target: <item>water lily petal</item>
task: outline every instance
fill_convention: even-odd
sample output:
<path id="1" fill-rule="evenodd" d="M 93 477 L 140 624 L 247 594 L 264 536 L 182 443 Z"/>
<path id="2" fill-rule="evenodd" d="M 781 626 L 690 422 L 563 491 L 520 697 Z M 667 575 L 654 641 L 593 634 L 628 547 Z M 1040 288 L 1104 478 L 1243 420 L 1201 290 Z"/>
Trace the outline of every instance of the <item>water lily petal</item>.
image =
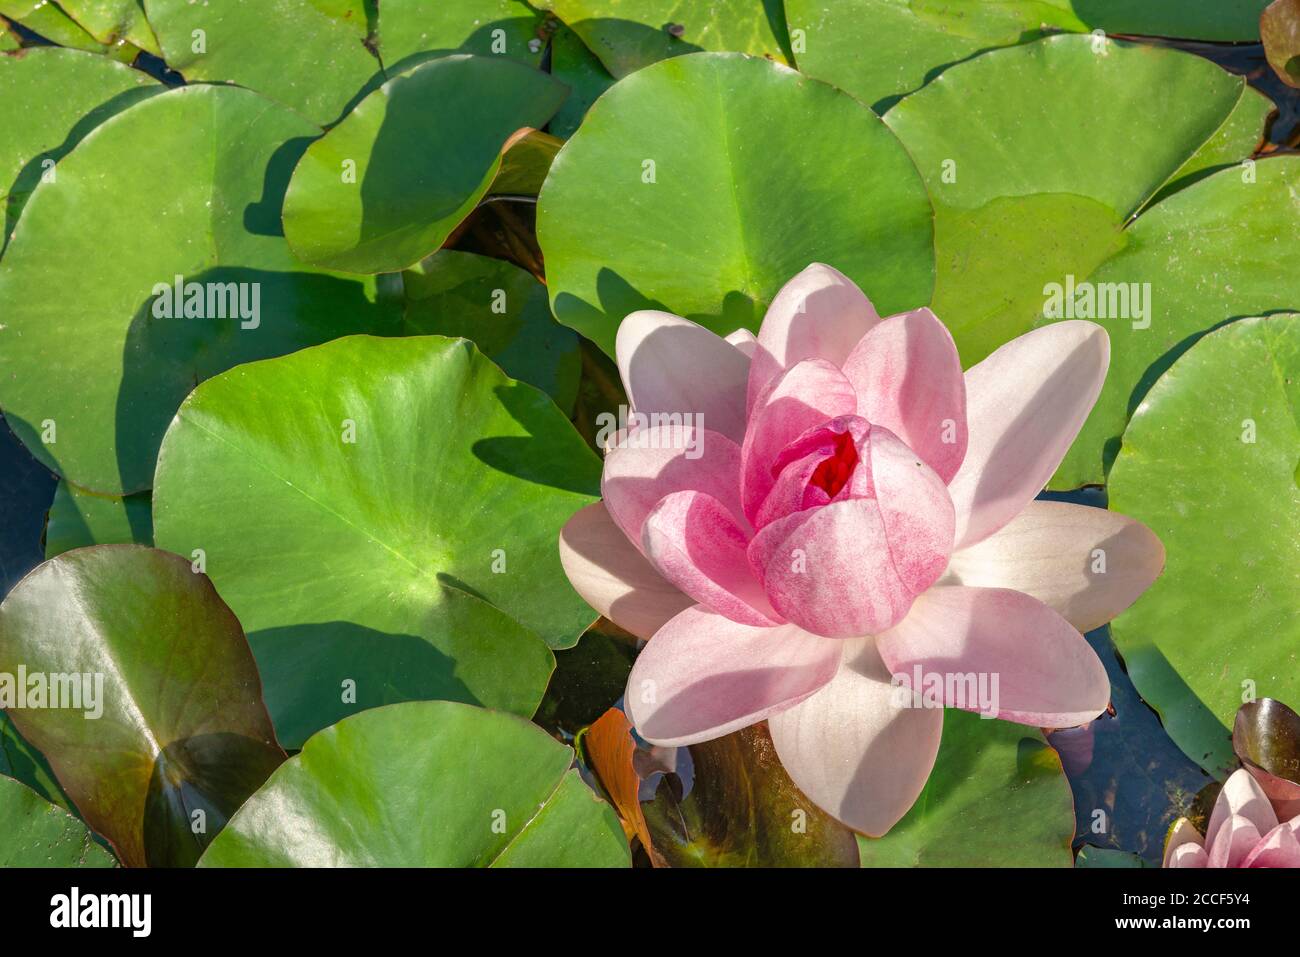
<path id="1" fill-rule="evenodd" d="M 852 350 L 841 369 L 857 391 L 859 415 L 897 435 L 947 483 L 958 472 L 967 447 L 966 388 L 957 348 L 948 330 L 927 307 L 885 319 L 871 329 Z"/>
<path id="2" fill-rule="evenodd" d="M 763 501 L 775 483 L 773 466 L 784 449 L 809 430 L 838 417 L 852 415 L 856 407 L 856 396 L 852 386 L 837 367 L 826 360 L 811 359 L 799 362 L 772 382 L 755 404 L 742 447 L 741 496 L 746 517 L 753 523 Z"/>
<path id="3" fill-rule="evenodd" d="M 1184 845 L 1193 845 L 1203 849 L 1204 843 L 1201 835 L 1187 818 L 1179 818 L 1171 828 L 1167 837 L 1163 857 L 1163 867 L 1173 866 L 1170 862 L 1175 852 Z"/>
<path id="4" fill-rule="evenodd" d="M 1091 410 L 1100 391 L 1109 361 L 1109 340 L 1103 327 L 1090 322 L 1076 320 L 1051 323 L 1010 341 L 965 373 L 969 437 L 965 459 L 948 487 L 957 511 L 957 548 L 973 545 L 1009 523 L 1042 489 L 1070 447 Z"/>
<path id="5" fill-rule="evenodd" d="M 716 431 L 738 442 L 743 438 L 745 423 L 745 400 L 750 361 L 743 350 L 696 323 L 665 312 L 647 310 L 629 314 L 620 325 L 615 339 L 618 369 L 633 409 L 642 413 L 696 413 L 704 417 L 693 425 Z"/>
<path id="6" fill-rule="evenodd" d="M 601 502 L 580 509 L 571 517 L 560 533 L 559 549 L 562 566 L 574 589 L 599 613 L 640 638 L 648 639 L 665 623 L 694 602 L 660 575 L 614 522 Z"/>
<path id="7" fill-rule="evenodd" d="M 889 543 L 878 503 L 870 499 L 849 499 L 795 514 L 768 524 L 752 538 L 747 556 L 773 606 L 783 617 L 818 635 L 837 638 L 857 637 L 877 633 L 902 618 L 916 594 L 901 581 L 889 554 Z"/>
<path id="8" fill-rule="evenodd" d="M 1108 707 L 1110 688 L 1103 664 L 1081 634 L 1060 615 L 1040 601 L 1013 590 L 938 585 L 918 597 L 904 621 L 876 638 L 881 655 L 893 674 L 900 675 L 909 687 L 914 687 L 914 669 L 919 668 L 925 681 L 943 681 L 945 705 L 981 713 L 986 705 L 1000 718 L 1039 727 L 1071 727 L 1094 719 Z M 980 677 L 991 701 L 980 702 Z"/>
<path id="9" fill-rule="evenodd" d="M 676 491 L 699 491 L 714 497 L 733 512 L 738 521 L 745 521 L 739 498 L 741 448 L 721 433 L 678 426 L 662 426 L 633 432 L 607 452 L 602 476 L 602 495 L 610 514 L 637 548 L 642 548 L 642 530 L 645 519 L 662 498 Z"/>
<path id="10" fill-rule="evenodd" d="M 872 425 L 869 435 L 870 479 L 884 526 L 891 560 L 899 579 L 914 594 L 918 594 L 936 582 L 946 568 L 951 553 L 955 524 L 955 510 L 942 478 L 900 439 L 884 428 Z"/>
<path id="11" fill-rule="evenodd" d="M 1222 822 L 1212 841 L 1208 842 L 1208 857 L 1207 868 L 1240 868 L 1249 854 L 1261 842 L 1262 837 L 1255 823 L 1243 816 L 1231 815 Z"/>
<path id="12" fill-rule="evenodd" d="M 1206 868 L 1208 864 L 1208 855 L 1204 848 L 1198 845 L 1185 844 L 1176 849 L 1164 866 L 1171 868 Z"/>
<path id="13" fill-rule="evenodd" d="M 678 746 L 714 739 L 762 720 L 807 698 L 833 678 L 840 662 L 840 645 L 807 633 L 793 625 L 761 628 L 740 624 L 699 605 L 681 612 L 656 634 L 638 656 L 629 678 L 623 706 L 642 738 L 659 745 Z"/>
<path id="14" fill-rule="evenodd" d="M 1280 824 L 1265 835 L 1261 841 L 1250 851 L 1240 866 L 1246 868 L 1300 868 L 1300 818 Z"/>
<path id="15" fill-rule="evenodd" d="M 825 811 L 850 827 L 873 837 L 883 836 L 907 813 L 924 787 L 935 761 L 942 732 L 942 709 L 905 708 L 874 645 L 873 639 L 843 641 L 844 659 L 834 679 L 811 697 L 767 720 L 780 761 L 800 790 Z"/>
<path id="16" fill-rule="evenodd" d="M 1270 832 L 1278 823 L 1277 816 L 1266 794 L 1252 775 L 1244 769 L 1239 769 L 1228 777 L 1216 800 L 1206 828 L 1205 845 L 1212 850 L 1218 838 L 1220 830 L 1231 817 L 1239 817 L 1251 822 L 1260 835 Z"/>
<path id="17" fill-rule="evenodd" d="M 643 545 L 645 554 L 666 579 L 696 601 L 736 622 L 757 626 L 773 626 L 784 621 L 771 607 L 746 558 L 748 536 L 727 509 L 713 497 L 699 492 L 676 492 L 661 500 L 647 518 L 643 528 Z"/>
<path id="18" fill-rule="evenodd" d="M 734 331 L 725 337 L 725 341 L 736 347 L 747 357 L 752 359 L 757 347 L 757 338 L 754 333 L 747 329 L 743 328 Z"/>
<path id="19" fill-rule="evenodd" d="M 823 359 L 838 367 L 842 364 L 857 343 L 880 319 L 874 307 L 858 287 L 837 269 L 815 262 L 790 280 L 775 297 L 762 322 L 748 380 L 747 408 L 751 410 L 764 390 L 776 376 L 806 358 Z"/>
<path id="20" fill-rule="evenodd" d="M 1010 522 L 988 538 L 953 554 L 942 582 L 979 587 L 1002 587 L 1024 592 L 1054 608 L 1082 633 L 1101 626 L 1122 612 L 1153 583 L 1164 567 L 1165 551 L 1158 537 L 1140 522 L 1109 510 L 1062 502 L 1032 501 Z"/>

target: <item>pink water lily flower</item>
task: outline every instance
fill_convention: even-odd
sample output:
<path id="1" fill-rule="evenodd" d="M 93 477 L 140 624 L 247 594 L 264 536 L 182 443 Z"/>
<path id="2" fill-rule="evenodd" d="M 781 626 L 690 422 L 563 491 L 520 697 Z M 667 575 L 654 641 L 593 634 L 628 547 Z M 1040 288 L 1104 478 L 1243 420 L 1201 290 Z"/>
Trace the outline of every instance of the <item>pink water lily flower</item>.
<path id="1" fill-rule="evenodd" d="M 1215 803 L 1203 837 L 1186 818 L 1179 819 L 1171 829 L 1165 847 L 1164 866 L 1178 868 L 1300 868 L 1300 815 L 1280 823 L 1275 808 L 1250 772 L 1242 768 L 1229 776 Z"/>
<path id="2" fill-rule="evenodd" d="M 641 736 L 662 746 L 700 743 L 766 719 L 783 765 L 809 799 L 859 832 L 882 836 L 909 810 L 929 776 L 940 741 L 943 706 L 960 707 L 1035 726 L 1068 727 L 1093 719 L 1109 705 L 1105 668 L 1080 633 L 1109 621 L 1146 589 L 1163 568 L 1163 547 L 1148 528 L 1102 509 L 1034 500 L 1070 446 L 1097 398 L 1108 365 L 1108 338 L 1100 326 L 1083 321 L 1055 322 L 1012 341 L 963 374 L 951 334 L 927 308 L 881 319 L 865 295 L 840 272 L 815 263 L 788 283 L 771 304 L 757 337 L 742 331 L 724 339 L 685 319 L 652 310 L 627 316 L 616 335 L 617 363 L 633 409 L 648 418 L 617 436 L 604 461 L 602 502 L 577 512 L 561 533 L 561 559 L 574 588 L 599 612 L 649 642 L 635 662 L 623 703 Z"/>

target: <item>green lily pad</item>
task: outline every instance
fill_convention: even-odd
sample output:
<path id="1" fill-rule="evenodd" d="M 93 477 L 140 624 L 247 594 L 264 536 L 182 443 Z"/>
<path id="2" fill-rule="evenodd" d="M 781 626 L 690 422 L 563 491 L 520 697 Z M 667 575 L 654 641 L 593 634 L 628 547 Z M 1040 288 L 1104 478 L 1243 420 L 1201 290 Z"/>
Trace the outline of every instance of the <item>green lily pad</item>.
<path id="1" fill-rule="evenodd" d="M 393 326 L 396 308 L 378 300 L 375 281 L 324 275 L 296 261 L 280 233 L 281 198 L 295 160 L 319 129 L 251 91 L 225 86 L 189 86 L 153 96 L 104 122 L 89 139 L 60 162 L 56 182 L 40 184 L 32 195 L 0 265 L 0 300 L 7 304 L 0 334 L 0 402 L 10 426 L 40 461 L 81 488 L 118 495 L 149 488 L 160 440 L 177 407 L 197 382 L 242 362 L 277 355 L 343 335 Z M 172 295 L 177 275 L 207 295 Z M 199 300 L 204 318 L 183 316 L 183 305 Z"/>
<path id="2" fill-rule="evenodd" d="M 261 697 L 257 671 L 239 624 L 205 577 L 194 573 L 188 560 L 143 546 L 105 545 L 65 553 L 33 570 L 0 604 L 0 674 L 12 675 L 11 700 L 5 704 L 15 726 L 47 759 L 87 823 L 111 842 L 126 866 L 189 866 L 226 821 L 283 759 Z M 39 705 L 34 694 L 44 687 Z"/>
<path id="3" fill-rule="evenodd" d="M 499 168 L 504 147 L 521 128 L 541 128 L 564 100 L 566 90 L 547 75 L 506 58 L 460 55 L 433 60 L 394 78 L 366 97 L 338 126 L 308 148 L 294 171 L 284 202 L 284 236 L 302 261 L 357 273 L 391 272 L 407 268 L 438 249 L 487 191 Z"/>
<path id="4" fill-rule="evenodd" d="M 59 481 L 49 512 L 45 538 L 45 559 L 74 549 L 97 544 L 133 544 L 152 545 L 151 499 L 147 492 L 124 497 L 101 495 L 84 491 L 64 481 Z"/>
<path id="5" fill-rule="evenodd" d="M 137 47 L 124 41 L 109 45 L 99 42 L 75 21 L 66 14 L 60 6 L 48 0 L 0 0 L 0 14 L 54 44 L 64 47 L 104 55 L 127 65 L 134 60 L 139 51 Z"/>
<path id="6" fill-rule="evenodd" d="M 595 499 L 600 464 L 550 399 L 532 387 L 509 379 L 467 341 L 424 336 L 401 339 L 352 337 L 268 362 L 246 365 L 203 383 L 181 408 L 163 444 L 154 493 L 155 537 L 160 546 L 188 556 L 201 548 L 208 572 L 249 633 L 281 742 L 294 748 L 321 728 L 364 708 L 413 699 L 450 699 L 532 715 L 555 663 L 549 649 L 572 646 L 596 616 L 566 582 L 556 546 L 558 532 L 573 512 Z"/>
<path id="7" fill-rule="evenodd" d="M 974 713 L 949 708 L 944 714 L 943 735 L 935 766 L 925 788 L 908 814 L 882 839 L 858 838 L 864 867 L 1070 867 L 1073 862 L 1071 847 L 1075 827 L 1073 800 L 1059 757 L 1036 730 L 1008 722 L 985 719 Z"/>
<path id="8" fill-rule="evenodd" d="M 1294 664 L 1300 649 L 1300 619 L 1295 615 L 1300 583 L 1300 315 L 1277 315 L 1234 321 L 1204 337 L 1172 365 L 1148 391 L 1128 427 L 1110 477 L 1111 507 L 1145 523 L 1162 539 L 1168 555 L 1165 573 L 1131 608 L 1112 623 L 1112 633 L 1139 693 L 1159 712 L 1172 739 L 1194 760 L 1219 776 L 1235 765 L 1229 732 L 1242 701 L 1266 696 L 1285 701 L 1300 700 L 1300 674 Z"/>
<path id="9" fill-rule="evenodd" d="M 409 333 L 469 338 L 507 374 L 545 391 L 565 413 L 572 411 L 577 394 L 581 365 L 577 334 L 555 322 L 550 313 L 545 287 L 526 271 L 502 260 L 444 249 L 402 274 L 406 300 L 404 325 Z"/>
<path id="10" fill-rule="evenodd" d="M 661 779 L 652 801 L 641 804 L 657 855 L 670 867 L 857 867 L 860 861 L 853 833 L 802 795 L 781 765 L 765 722 L 689 748 L 694 770 L 691 790 L 682 798 L 670 777 Z"/>
<path id="11" fill-rule="evenodd" d="M 309 0 L 223 0 L 199 4 L 188 0 L 145 0 L 145 8 L 168 65 L 190 81 L 231 82 L 248 88 L 293 109 L 320 126 L 335 122 L 367 83 L 380 74 L 380 64 L 350 24 L 326 12 Z"/>
<path id="12" fill-rule="evenodd" d="M 544 17 L 522 0 L 439 0 L 432 4 L 427 0 L 384 0 L 380 5 L 378 49 L 390 76 L 407 69 L 421 60 L 457 53 L 503 56 L 535 67 L 540 64 L 545 46 Z"/>
<path id="13" fill-rule="evenodd" d="M 144 0 L 58 0 L 59 7 L 100 43 L 111 45 L 124 41 L 160 57 L 162 52 L 145 16 L 143 6 Z"/>
<path id="14" fill-rule="evenodd" d="M 557 137 L 534 129 L 519 139 L 514 140 L 502 157 L 501 164 L 487 192 L 493 196 L 536 197 L 540 190 L 559 150 L 563 145 L 563 141 Z"/>
<path id="15" fill-rule="evenodd" d="M 1112 342 L 1109 374 L 1095 409 L 1050 485 L 1055 489 L 1101 483 L 1131 409 L 1154 377 L 1191 339 L 1228 317 L 1283 308 L 1300 297 L 1300 243 L 1279 241 L 1279 236 L 1300 239 L 1300 220 L 1291 194 L 1300 184 L 1300 162 L 1284 157 L 1242 167 L 1225 165 L 1251 154 L 1269 103 L 1209 61 L 1184 52 L 1079 36 L 1059 36 L 978 56 L 896 105 L 885 119 L 912 153 L 935 201 L 937 273 L 933 307 L 952 331 L 967 367 L 1015 336 L 1058 318 L 1091 318 L 1105 326 Z M 1087 290 L 1088 299 L 1065 304 L 1071 289 Z"/>
<path id="16" fill-rule="evenodd" d="M 0 868 L 17 867 L 114 867 L 116 863 L 112 855 L 95 841 L 85 824 L 64 810 L 50 803 L 30 788 L 11 778 L 0 776 L 0 819 L 5 825 L 0 831 Z"/>
<path id="17" fill-rule="evenodd" d="M 143 73 L 105 57 L 85 52 L 55 47 L 39 47 L 0 57 L 0 86 L 6 93 L 0 100 L 0 128 L 6 131 L 0 150 L 0 199 L 5 200 L 4 232 L 0 239 L 1 252 L 30 193 L 43 178 L 59 178 L 58 164 L 91 130 L 134 103 L 165 89 Z"/>
<path id="18" fill-rule="evenodd" d="M 410 702 L 368 711 L 342 721 L 314 735 L 245 805 L 204 855 L 200 867 L 316 867 L 327 866 L 442 867 L 628 867 L 628 846 L 612 808 L 595 796 L 571 767 L 573 751 L 519 717 L 449 702 Z"/>
<path id="19" fill-rule="evenodd" d="M 647 65 L 675 56 L 702 51 L 747 53 L 789 63 L 784 9 L 781 0 L 712 0 L 708 3 L 686 4 L 678 0 L 542 0 L 542 5 L 556 14 L 596 55 L 613 76 L 620 79 Z"/>
<path id="20" fill-rule="evenodd" d="M 534 719 L 536 723 L 558 737 L 562 735 L 574 736 L 599 719 L 623 696 L 636 652 L 637 639 L 604 618 L 585 633 L 574 647 L 556 653 L 556 668 Z"/>
<path id="21" fill-rule="evenodd" d="M 1259 39 L 1259 14 L 1269 0 L 1217 0 L 1207 3 L 1167 0 L 1019 0 L 993 3 L 985 0 L 785 0 L 794 54 L 802 71 L 840 87 L 883 112 L 902 96 L 923 86 L 945 68 L 983 52 L 1030 41 L 1056 32 L 1138 34 L 1225 41 L 1247 41 Z"/>
<path id="22" fill-rule="evenodd" d="M 555 135 L 567 139 L 576 131 L 592 103 L 615 82 L 598 59 L 572 30 L 562 26 L 553 36 L 551 50 L 551 74 L 570 88 L 570 94 L 547 128 Z"/>
<path id="23" fill-rule="evenodd" d="M 829 263 L 860 284 L 884 315 L 928 303 L 933 285 L 932 213 L 924 186 L 904 148 L 875 115 L 846 94 L 766 60 L 735 54 L 699 53 L 663 61 L 633 74 L 603 94 L 556 160 L 539 199 L 537 232 L 546 259 L 553 314 L 612 354 L 616 328 L 627 313 L 644 308 L 666 309 L 726 334 L 740 327 L 755 329 L 780 286 L 814 261 Z"/>

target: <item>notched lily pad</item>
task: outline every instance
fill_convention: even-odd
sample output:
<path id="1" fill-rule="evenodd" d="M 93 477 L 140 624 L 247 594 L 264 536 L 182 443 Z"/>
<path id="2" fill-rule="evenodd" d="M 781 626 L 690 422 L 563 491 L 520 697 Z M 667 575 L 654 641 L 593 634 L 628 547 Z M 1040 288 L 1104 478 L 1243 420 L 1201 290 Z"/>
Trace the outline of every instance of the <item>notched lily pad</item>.
<path id="1" fill-rule="evenodd" d="M 142 493 L 125 497 L 100 495 L 86 492 L 61 479 L 58 485 L 48 515 L 45 534 L 45 559 L 73 549 L 99 544 L 133 544 L 152 545 L 152 523 L 150 494 Z"/>
<path id="2" fill-rule="evenodd" d="M 30 788 L 11 778 L 0 776 L 0 819 L 5 825 L 0 831 L 0 868 L 86 867 L 97 868 L 113 867 L 116 863 L 111 854 L 97 843 L 84 823 L 63 809 L 51 804 Z"/>
<path id="3" fill-rule="evenodd" d="M 317 733 L 249 800 L 205 854 L 199 866 L 238 867 L 384 866 L 389 867 L 627 867 L 630 855 L 616 816 L 570 768 L 574 752 L 519 717 L 449 702 L 409 702 L 363 712 Z"/>
<path id="4" fill-rule="evenodd" d="M 1144 523 L 1160 537 L 1168 553 L 1166 571 L 1136 603 L 1112 623 L 1112 634 L 1139 692 L 1161 715 L 1166 730 L 1189 757 L 1220 778 L 1235 766 L 1229 731 L 1244 697 L 1300 699 L 1300 674 L 1294 665 L 1300 644 L 1300 622 L 1295 613 L 1300 587 L 1300 487 L 1295 479 L 1300 446 L 1300 315 L 1278 315 L 1232 321 L 1203 337 L 1171 365 L 1146 394 L 1128 426 L 1109 481 L 1111 507 Z"/>
<path id="5" fill-rule="evenodd" d="M 192 865 L 229 817 L 284 758 L 262 700 L 257 670 L 239 624 L 206 578 L 181 557 L 141 546 L 107 545 L 71 551 L 41 565 L 14 588 L 0 606 L 0 675 L 9 676 L 7 710 L 18 730 L 43 754 L 87 823 L 111 842 L 125 866 L 185 866 Z"/>
<path id="6" fill-rule="evenodd" d="M 933 288 L 932 212 L 922 181 L 902 145 L 868 109 L 838 90 L 766 60 L 737 54 L 698 53 L 659 62 L 623 79 L 600 98 L 555 161 L 538 201 L 538 237 L 545 256 L 553 311 L 559 321 L 576 329 L 612 356 L 616 329 L 627 313 L 646 308 L 666 309 L 723 333 L 756 326 L 779 288 L 811 262 L 822 261 L 841 270 L 866 290 L 883 315 L 926 304 Z"/>
<path id="7" fill-rule="evenodd" d="M 390 80 L 363 100 L 338 126 L 308 148 L 294 171 L 284 202 L 284 236 L 302 261 L 355 273 L 394 272 L 411 266 L 440 247 L 486 193 L 513 138 L 544 125 L 561 105 L 568 90 L 547 75 L 508 59 L 465 55 L 432 60 Z"/>
<path id="8" fill-rule="evenodd" d="M 468 342 L 435 336 L 394 339 L 351 337 L 268 362 L 245 365 L 203 383 L 183 405 L 163 444 L 153 501 L 156 542 L 187 556 L 201 549 L 207 571 L 248 630 L 280 739 L 292 748 L 321 728 L 364 708 L 413 699 L 450 699 L 532 715 L 555 663 L 549 649 L 572 646 L 595 616 L 567 582 L 556 547 L 559 531 L 572 513 L 594 500 L 600 464 L 553 402 L 535 388 L 510 379 Z"/>
<path id="9" fill-rule="evenodd" d="M 282 235 L 279 210 L 292 167 L 319 128 L 250 91 L 230 86 L 193 85 L 154 95 L 109 119 L 58 165 L 57 181 L 41 183 L 30 198 L 0 265 L 0 300 L 7 304 L 0 332 L 0 402 L 11 428 L 46 466 L 84 489 L 113 494 L 136 492 L 151 486 L 158 445 L 175 411 L 196 383 L 242 362 L 288 352 L 350 333 L 379 330 L 395 324 L 397 305 L 380 299 L 374 279 L 343 278 L 306 267 L 292 255 Z"/>

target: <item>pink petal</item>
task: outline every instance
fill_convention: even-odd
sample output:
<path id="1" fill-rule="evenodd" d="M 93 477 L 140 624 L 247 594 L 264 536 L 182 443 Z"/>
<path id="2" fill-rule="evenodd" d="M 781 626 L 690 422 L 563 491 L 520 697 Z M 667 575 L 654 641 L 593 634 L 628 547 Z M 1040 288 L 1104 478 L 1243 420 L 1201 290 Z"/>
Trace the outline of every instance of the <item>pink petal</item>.
<path id="1" fill-rule="evenodd" d="M 873 837 L 883 836 L 908 812 L 923 789 L 934 764 L 942 733 L 942 710 L 906 707 L 870 638 L 843 642 L 844 660 L 832 681 L 806 700 L 769 718 L 769 728 L 781 763 L 802 792 L 825 811 L 852 828 Z"/>
<path id="2" fill-rule="evenodd" d="M 674 493 L 662 499 L 648 517 L 643 528 L 644 553 L 666 579 L 699 603 L 739 623 L 757 626 L 773 626 L 784 621 L 771 607 L 746 559 L 748 536 L 725 507 L 714 498 L 703 493 L 689 491 Z"/>
<path id="3" fill-rule="evenodd" d="M 748 557 L 773 607 L 784 617 L 819 636 L 846 638 L 874 634 L 903 618 L 915 595 L 900 579 L 889 556 L 889 543 L 878 503 L 871 499 L 849 499 L 791 515 L 763 527 L 750 542 Z"/>
<path id="4" fill-rule="evenodd" d="M 1259 830 L 1251 820 L 1241 816 L 1232 815 L 1222 822 L 1212 841 L 1207 841 L 1208 853 L 1207 868 L 1240 868 L 1249 854 L 1262 840 Z"/>
<path id="5" fill-rule="evenodd" d="M 1208 864 L 1208 856 L 1204 848 L 1198 845 L 1184 844 L 1176 849 L 1163 866 L 1170 868 L 1206 868 Z"/>
<path id="6" fill-rule="evenodd" d="M 954 507 L 942 479 L 905 444 L 885 428 L 872 426 L 869 437 L 870 477 L 883 522 L 891 561 L 900 580 L 915 595 L 935 583 L 946 567 L 951 553 L 955 524 Z"/>
<path id="7" fill-rule="evenodd" d="M 967 447 L 966 387 L 956 346 L 948 330 L 929 309 L 924 308 L 885 319 L 869 331 L 848 356 L 842 368 L 858 395 L 858 414 L 896 434 L 947 483 L 958 471 Z"/>
<path id="8" fill-rule="evenodd" d="M 1252 775 L 1244 769 L 1239 769 L 1228 777 L 1216 800 L 1206 830 L 1205 845 L 1212 850 L 1218 838 L 1218 832 L 1231 817 L 1240 817 L 1251 822 L 1260 835 L 1270 832 L 1279 823 L 1276 814 L 1267 796 Z"/>
<path id="9" fill-rule="evenodd" d="M 805 359 L 823 359 L 838 367 L 843 363 L 859 340 L 880 320 L 869 300 L 853 282 L 833 267 L 814 263 L 790 280 L 775 297 L 762 322 L 748 380 L 747 408 L 752 409 L 762 392 L 776 376 Z"/>
<path id="10" fill-rule="evenodd" d="M 1300 819 L 1296 819 L 1279 825 L 1265 835 L 1261 841 L 1253 848 L 1239 866 L 1246 868 L 1300 868 Z"/>
<path id="11" fill-rule="evenodd" d="M 576 512 L 561 530 L 559 545 L 561 563 L 574 589 L 599 613 L 640 638 L 649 639 L 664 623 L 695 603 L 663 578 L 631 543 L 610 517 L 602 503 L 595 503 Z"/>
<path id="12" fill-rule="evenodd" d="M 656 634 L 638 656 L 628 680 L 623 707 L 643 738 L 655 744 L 674 747 L 713 739 L 762 720 L 807 698 L 833 678 L 840 661 L 840 645 L 807 633 L 790 624 L 763 629 L 740 624 L 698 605 L 677 615 Z"/>
<path id="13" fill-rule="evenodd" d="M 752 359 L 757 347 L 757 339 L 753 332 L 745 328 L 741 328 L 727 335 L 724 340 L 731 344 L 741 351 L 745 356 Z"/>
<path id="14" fill-rule="evenodd" d="M 965 373 L 969 438 L 965 459 L 948 487 L 957 512 L 957 548 L 967 547 L 991 535 L 1012 520 L 1044 486 L 1062 460 L 1090 412 L 1102 387 L 1109 359 L 1109 342 L 1104 328 L 1088 321 L 1074 320 L 1051 323 L 1008 342 Z"/>
<path id="15" fill-rule="evenodd" d="M 1166 839 L 1163 857 L 1163 867 L 1175 866 L 1170 863 L 1173 856 L 1178 849 L 1186 845 L 1191 845 L 1203 849 L 1204 845 L 1203 838 L 1187 818 L 1179 818 L 1171 828 Z"/>
<path id="16" fill-rule="evenodd" d="M 1153 583 L 1164 568 L 1165 551 L 1158 537 L 1141 523 L 1113 511 L 1062 502 L 1032 501 L 1013 520 L 987 539 L 953 553 L 943 583 L 1009 588 L 1026 593 L 1055 609 L 1082 633 L 1101 626 L 1124 610 Z"/>
<path id="17" fill-rule="evenodd" d="M 616 335 L 616 354 L 619 371 L 633 409 L 642 413 L 696 413 L 704 417 L 693 425 L 721 433 L 739 442 L 745 433 L 745 399 L 750 360 L 742 350 L 696 323 L 665 312 L 641 311 L 626 316 Z"/>
<path id="18" fill-rule="evenodd" d="M 801 361 L 772 382 L 755 404 L 742 446 L 741 495 L 746 517 L 753 521 L 764 499 L 775 483 L 772 468 L 781 452 L 792 442 L 811 429 L 838 417 L 852 415 L 857 404 L 853 388 L 837 367 L 823 359 Z"/>
<path id="19" fill-rule="evenodd" d="M 827 459 L 836 458 L 841 444 L 847 437 L 858 463 L 835 498 L 875 498 L 874 487 L 871 483 L 869 445 L 871 425 L 859 416 L 841 416 L 809 430 L 789 444 L 776 456 L 770 469 L 776 476 L 775 483 L 763 500 L 754 521 L 754 526 L 758 529 L 796 512 L 827 504 L 833 499 L 827 490 L 813 480 Z"/>
<path id="20" fill-rule="evenodd" d="M 915 669 L 919 668 L 924 681 L 943 681 L 946 705 L 980 713 L 986 702 L 999 718 L 1040 727 L 1071 727 L 1094 719 L 1109 706 L 1109 684 L 1103 664 L 1079 632 L 1053 610 L 1037 600 L 1014 590 L 938 585 L 917 598 L 905 620 L 876 639 L 881 655 L 893 674 L 899 675 L 913 688 Z M 981 684 L 992 701 L 978 701 Z"/>
<path id="21" fill-rule="evenodd" d="M 728 438 L 712 431 L 673 426 L 643 429 L 621 437 L 621 443 L 607 451 L 602 477 L 602 494 L 610 514 L 637 548 L 642 548 L 642 530 L 645 519 L 662 498 L 677 491 L 698 491 L 712 496 L 733 512 L 737 520 L 744 521 L 739 498 L 740 448 Z"/>

